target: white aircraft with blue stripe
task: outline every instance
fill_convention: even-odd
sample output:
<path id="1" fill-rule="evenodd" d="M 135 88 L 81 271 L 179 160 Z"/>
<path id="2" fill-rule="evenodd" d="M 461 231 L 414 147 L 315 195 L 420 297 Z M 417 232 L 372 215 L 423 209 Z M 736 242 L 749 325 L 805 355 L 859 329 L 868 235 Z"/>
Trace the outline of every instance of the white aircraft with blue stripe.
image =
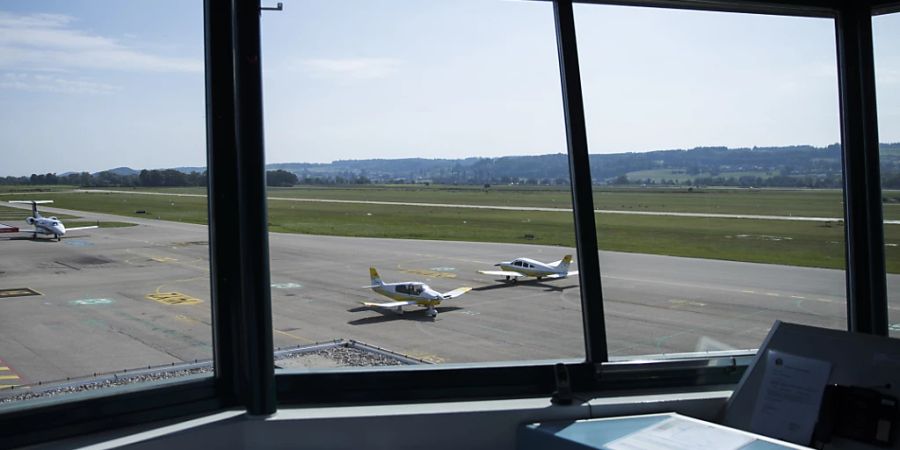
<path id="1" fill-rule="evenodd" d="M 40 235 L 53 237 L 59 241 L 67 232 L 81 230 L 98 228 L 98 226 L 93 226 L 66 228 L 62 221 L 55 217 L 45 217 L 41 216 L 37 209 L 38 204 L 54 203 L 52 200 L 15 200 L 8 203 L 27 204 L 32 204 L 32 215 L 24 220 L 29 225 L 35 226 L 33 230 L 19 230 L 25 233 L 31 233 L 33 239 Z"/>

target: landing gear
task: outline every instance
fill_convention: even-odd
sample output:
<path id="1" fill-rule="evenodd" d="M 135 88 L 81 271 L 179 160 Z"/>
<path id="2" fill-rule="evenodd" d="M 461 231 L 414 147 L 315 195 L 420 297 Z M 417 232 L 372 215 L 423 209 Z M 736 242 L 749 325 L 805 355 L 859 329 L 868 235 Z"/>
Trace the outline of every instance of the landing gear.
<path id="1" fill-rule="evenodd" d="M 54 235 L 57 241 L 60 242 L 61 240 L 61 239 L 60 235 L 56 234 Z"/>
<path id="2" fill-rule="evenodd" d="M 429 306 L 427 311 L 426 312 L 426 316 L 431 317 L 432 319 L 436 318 L 438 313 L 434 306 Z"/>

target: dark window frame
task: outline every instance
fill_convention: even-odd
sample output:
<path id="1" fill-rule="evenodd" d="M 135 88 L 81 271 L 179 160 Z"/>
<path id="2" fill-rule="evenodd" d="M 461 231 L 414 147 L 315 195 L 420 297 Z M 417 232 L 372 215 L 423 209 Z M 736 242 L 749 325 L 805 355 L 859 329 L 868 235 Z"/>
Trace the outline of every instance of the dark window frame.
<path id="1" fill-rule="evenodd" d="M 64 400 L 48 405 L 18 405 L 0 414 L 0 447 L 19 446 L 146 422 L 186 417 L 232 407 L 245 407 L 250 414 L 269 414 L 279 405 L 355 403 L 501 398 L 548 395 L 555 389 L 552 365 L 525 362 L 499 366 L 470 365 L 371 371 L 350 370 L 300 374 L 274 373 L 267 238 L 262 128 L 262 100 L 259 35 L 259 0 L 204 0 L 207 94 L 207 137 L 209 182 L 210 253 L 215 375 L 206 379 L 173 383 L 132 392 L 116 389 L 86 400 Z M 583 0 L 587 3 L 798 16 L 829 17 L 835 19 L 841 102 L 840 108 L 845 173 L 848 328 L 854 331 L 884 335 L 887 327 L 883 237 L 880 198 L 879 176 L 871 27 L 871 15 L 900 11 L 900 1 L 783 0 Z M 555 0 L 554 5 L 567 134 L 582 295 L 586 361 L 567 364 L 575 390 L 605 392 L 653 388 L 689 388 L 736 383 L 751 357 L 746 355 L 639 363 L 612 363 L 608 361 L 587 149 L 571 0 Z"/>

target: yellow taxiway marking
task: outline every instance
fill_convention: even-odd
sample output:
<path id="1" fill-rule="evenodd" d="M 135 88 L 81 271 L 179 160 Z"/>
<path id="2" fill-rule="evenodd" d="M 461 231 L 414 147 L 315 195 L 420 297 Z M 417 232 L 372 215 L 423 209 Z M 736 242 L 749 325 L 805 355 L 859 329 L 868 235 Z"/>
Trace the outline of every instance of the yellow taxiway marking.
<path id="1" fill-rule="evenodd" d="M 275 329 L 274 331 L 279 334 L 287 336 L 298 340 L 311 342 L 315 342 L 316 341 L 306 338 L 287 332 Z"/>
<path id="2" fill-rule="evenodd" d="M 401 271 L 417 275 L 420 275 L 431 278 L 455 278 L 458 276 L 454 273 L 444 272 L 422 269 L 409 269 L 399 268 Z"/>
<path id="3" fill-rule="evenodd" d="M 10 370 L 9 367 L 5 366 L 0 366 L 0 371 L 8 371 Z"/>
<path id="4" fill-rule="evenodd" d="M 148 294 L 146 298 L 168 305 L 190 305 L 202 303 L 200 299 L 176 292 L 164 292 L 160 293 Z"/>
<path id="5" fill-rule="evenodd" d="M 0 390 L 9 388 L 13 388 L 17 386 L 19 386 L 15 384 L 0 384 Z"/>
<path id="6" fill-rule="evenodd" d="M 0 375 L 0 380 L 16 380 L 20 378 L 18 375 Z"/>

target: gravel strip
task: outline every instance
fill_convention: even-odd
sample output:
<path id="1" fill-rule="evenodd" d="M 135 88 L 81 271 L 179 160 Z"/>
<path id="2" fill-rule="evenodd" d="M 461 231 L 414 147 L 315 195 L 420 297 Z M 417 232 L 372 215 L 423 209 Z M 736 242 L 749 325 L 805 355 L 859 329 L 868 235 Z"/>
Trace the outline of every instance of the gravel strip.
<path id="1" fill-rule="evenodd" d="M 52 387 L 52 384 L 45 383 L 41 386 L 19 387 L 6 391 L 0 391 L 0 404 L 43 398 L 50 398 L 72 393 L 98 390 L 118 386 L 165 380 L 176 379 L 187 376 L 213 372 L 211 363 L 209 366 L 193 368 L 188 370 L 175 368 L 168 370 L 161 368 L 152 372 L 134 375 L 126 373 L 117 374 L 99 381 L 60 382 L 58 387 Z M 303 366 L 303 360 L 319 361 L 326 360 L 330 362 L 329 367 L 368 367 L 405 365 L 405 363 L 389 356 L 368 351 L 343 343 L 330 348 L 305 353 L 301 347 L 294 353 L 276 358 L 275 362 L 276 366 Z M 16 394 L 6 397 L 11 391 L 20 391 Z"/>

